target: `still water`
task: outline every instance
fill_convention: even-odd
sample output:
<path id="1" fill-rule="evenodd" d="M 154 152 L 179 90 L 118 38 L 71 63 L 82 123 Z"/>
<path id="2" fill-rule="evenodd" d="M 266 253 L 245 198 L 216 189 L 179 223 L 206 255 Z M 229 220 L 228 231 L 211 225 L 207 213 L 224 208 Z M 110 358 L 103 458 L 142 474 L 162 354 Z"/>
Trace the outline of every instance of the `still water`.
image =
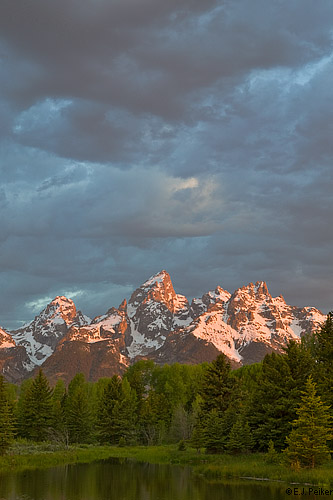
<path id="1" fill-rule="evenodd" d="M 110 459 L 87 464 L 70 465 L 40 470 L 26 471 L 8 474 L 0 476 L 0 500 L 173 500 L 280 500 L 288 498 L 285 492 L 287 484 L 279 483 L 255 483 L 244 480 L 220 483 L 210 483 L 192 474 L 189 467 L 158 465 L 115 459 Z"/>

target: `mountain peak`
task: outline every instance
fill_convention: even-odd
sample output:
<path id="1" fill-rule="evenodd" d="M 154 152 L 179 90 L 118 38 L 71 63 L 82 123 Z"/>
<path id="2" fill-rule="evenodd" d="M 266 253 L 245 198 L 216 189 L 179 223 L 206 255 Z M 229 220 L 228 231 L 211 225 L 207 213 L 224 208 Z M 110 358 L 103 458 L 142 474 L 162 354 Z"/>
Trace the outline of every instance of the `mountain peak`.
<path id="1" fill-rule="evenodd" d="M 70 299 L 65 296 L 57 296 L 49 303 L 52 304 L 56 304 L 60 305 L 65 304 L 70 304 L 74 305 L 74 302 Z"/>
<path id="2" fill-rule="evenodd" d="M 144 303 L 151 300 L 165 303 L 171 311 L 173 308 L 173 302 L 176 298 L 176 294 L 173 288 L 170 276 L 164 269 L 158 273 L 152 276 L 141 285 L 138 289 L 133 292 L 129 302 L 130 309 L 133 307 L 137 308 L 139 304 Z"/>
<path id="3" fill-rule="evenodd" d="M 60 339 L 64 337 L 68 330 L 72 325 L 81 326 L 90 322 L 90 319 L 77 310 L 73 301 L 64 296 L 57 296 L 36 316 L 32 322 L 17 330 L 11 333 L 17 345 L 23 345 L 32 363 L 31 368 L 35 365 L 40 365 L 52 354 Z"/>
<path id="4" fill-rule="evenodd" d="M 257 281 L 254 285 L 253 281 L 242 287 L 237 289 L 233 294 L 233 296 L 239 296 L 239 295 L 243 296 L 243 295 L 249 298 L 257 298 L 263 295 L 271 296 L 270 295 L 267 285 L 265 281 Z"/>
<path id="5" fill-rule="evenodd" d="M 142 287 L 148 287 L 152 286 L 156 284 L 163 283 L 166 281 L 170 281 L 171 283 L 171 279 L 170 276 L 167 271 L 163 270 L 152 276 L 147 280 L 143 283 Z"/>
<path id="6" fill-rule="evenodd" d="M 118 308 L 121 311 L 126 312 L 127 310 L 127 301 L 125 298 L 121 303 Z"/>
<path id="7" fill-rule="evenodd" d="M 265 281 L 257 281 L 255 284 L 255 290 L 259 292 L 261 292 L 265 294 L 269 294 L 267 285 Z"/>
<path id="8" fill-rule="evenodd" d="M 43 320 L 47 318 L 51 319 L 57 317 L 61 318 L 68 324 L 74 321 L 74 319 L 77 313 L 75 305 L 73 301 L 64 296 L 57 296 L 49 303 L 41 313 L 40 316 Z"/>

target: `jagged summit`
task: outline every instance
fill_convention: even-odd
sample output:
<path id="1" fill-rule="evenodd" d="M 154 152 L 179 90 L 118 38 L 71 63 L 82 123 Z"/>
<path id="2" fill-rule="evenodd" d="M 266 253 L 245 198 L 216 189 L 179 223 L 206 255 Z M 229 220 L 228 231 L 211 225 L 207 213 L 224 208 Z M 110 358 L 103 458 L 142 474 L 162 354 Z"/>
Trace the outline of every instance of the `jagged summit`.
<path id="1" fill-rule="evenodd" d="M 75 305 L 73 301 L 65 296 L 57 296 L 48 304 L 50 305 L 55 304 L 60 306 L 60 307 L 66 304 L 68 304 L 75 307 Z"/>
<path id="2" fill-rule="evenodd" d="M 251 282 L 246 285 L 235 290 L 232 296 L 247 296 L 251 299 L 256 298 L 256 299 L 260 298 L 264 296 L 271 298 L 267 285 L 265 281 L 257 281 L 255 284 Z"/>
<path id="3" fill-rule="evenodd" d="M 27 369 L 33 369 L 35 365 L 41 365 L 53 352 L 60 339 L 64 336 L 72 325 L 82 326 L 90 322 L 90 318 L 82 314 L 81 311 L 77 311 L 73 301 L 64 296 L 57 296 L 36 316 L 32 322 L 11 333 L 17 345 L 22 345 L 25 347 L 31 363 Z"/>
<path id="4" fill-rule="evenodd" d="M 64 296 L 57 296 L 50 302 L 36 318 L 37 318 L 43 321 L 47 319 L 51 320 L 57 317 L 67 323 L 73 322 L 75 318 L 77 313 L 75 305 L 73 301 Z"/>
<path id="5" fill-rule="evenodd" d="M 184 307 L 188 307 L 187 299 L 182 295 L 175 293 L 170 276 L 165 270 L 162 270 L 145 281 L 132 295 L 129 301 L 128 306 L 129 315 L 133 317 L 137 309 L 141 304 L 146 306 L 151 302 L 158 303 L 156 302 L 163 303 L 171 313 L 184 309 Z"/>
<path id="6" fill-rule="evenodd" d="M 161 271 L 152 276 L 145 281 L 141 286 L 143 288 L 150 287 L 160 283 L 165 283 L 163 282 L 167 281 L 171 282 L 171 278 L 168 272 L 164 270 L 161 270 Z"/>
<path id="7" fill-rule="evenodd" d="M 132 295 L 128 303 L 127 311 L 130 322 L 132 340 L 128 348 L 129 357 L 133 358 L 138 355 L 146 355 L 162 346 L 168 334 L 181 325 L 189 324 L 192 321 L 189 304 L 185 296 L 175 293 L 170 276 L 164 269 L 145 281 Z"/>
<path id="8" fill-rule="evenodd" d="M 170 363 L 174 362 L 193 363 L 212 360 L 222 351 L 235 366 L 260 361 L 268 351 L 282 352 L 288 341 L 299 340 L 302 335 L 315 331 L 325 319 L 325 315 L 313 307 L 297 307 L 288 305 L 282 296 L 272 297 L 265 281 L 250 282 L 231 293 L 220 286 L 203 294 L 201 298 L 194 298 L 190 305 L 185 295 L 177 294 L 167 271 L 162 270 L 148 279 L 133 292 L 128 302 L 124 299 L 118 308 L 110 307 L 107 312 L 95 317 L 92 321 L 77 310 L 73 301 L 62 295 L 55 297 L 28 325 L 9 333 L 0 328 L 0 369 L 11 381 L 16 381 L 41 364 L 45 372 L 53 381 L 60 377 L 68 381 L 79 371 L 83 371 L 88 379 L 95 380 L 101 377 L 122 373 L 130 363 L 143 358 L 151 359 L 158 363 Z"/>

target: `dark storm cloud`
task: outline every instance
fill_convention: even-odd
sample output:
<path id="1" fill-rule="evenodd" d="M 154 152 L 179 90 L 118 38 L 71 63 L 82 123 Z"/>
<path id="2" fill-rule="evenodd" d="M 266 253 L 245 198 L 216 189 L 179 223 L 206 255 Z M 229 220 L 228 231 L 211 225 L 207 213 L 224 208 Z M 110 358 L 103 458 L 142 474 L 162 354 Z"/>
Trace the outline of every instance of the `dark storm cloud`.
<path id="1" fill-rule="evenodd" d="M 218 284 L 232 291 L 249 281 L 266 280 L 273 294 L 283 293 L 290 303 L 332 309 L 332 239 L 331 235 L 332 197 L 332 38 L 333 4 L 328 0 L 319 4 L 312 1 L 275 1 L 123 0 L 118 2 L 83 0 L 36 0 L 32 2 L 3 0 L 0 7 L 0 232 L 1 284 L 0 324 L 13 326 L 15 322 L 29 320 L 54 295 L 67 294 L 92 317 L 117 304 L 147 277 L 165 267 L 171 274 L 177 290 L 195 297 Z"/>

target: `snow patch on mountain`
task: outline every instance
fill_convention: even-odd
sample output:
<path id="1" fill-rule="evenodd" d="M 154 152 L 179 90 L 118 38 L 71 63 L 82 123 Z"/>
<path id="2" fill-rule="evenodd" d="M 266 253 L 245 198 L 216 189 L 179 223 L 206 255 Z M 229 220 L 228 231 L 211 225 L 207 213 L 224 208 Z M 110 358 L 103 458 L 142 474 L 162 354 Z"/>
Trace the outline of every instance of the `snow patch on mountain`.
<path id="1" fill-rule="evenodd" d="M 237 361 L 241 361 L 242 357 L 237 350 L 235 342 L 239 337 L 239 333 L 223 321 L 223 310 L 218 310 L 201 315 L 198 319 L 194 321 L 194 325 L 189 328 L 189 331 L 196 337 L 211 343 L 219 350 L 229 357 L 229 358 Z"/>
<path id="2" fill-rule="evenodd" d="M 163 284 L 165 279 L 169 278 L 169 274 L 164 270 L 163 270 L 152 276 L 141 285 L 141 288 L 145 288 L 160 284 Z"/>
<path id="3" fill-rule="evenodd" d="M 131 318 L 130 323 L 130 329 L 131 333 L 132 341 L 128 347 L 127 345 L 127 351 L 130 358 L 132 359 L 140 355 L 145 355 L 153 350 L 157 350 L 164 343 L 166 336 L 161 335 L 154 339 L 147 338 L 147 336 L 143 335 L 137 328 L 133 320 Z"/>
<path id="4" fill-rule="evenodd" d="M 301 325 L 299 324 L 299 320 L 294 318 L 291 322 L 289 326 L 289 327 L 292 331 L 296 337 L 300 338 L 302 333 L 303 333 L 303 329 Z"/>

